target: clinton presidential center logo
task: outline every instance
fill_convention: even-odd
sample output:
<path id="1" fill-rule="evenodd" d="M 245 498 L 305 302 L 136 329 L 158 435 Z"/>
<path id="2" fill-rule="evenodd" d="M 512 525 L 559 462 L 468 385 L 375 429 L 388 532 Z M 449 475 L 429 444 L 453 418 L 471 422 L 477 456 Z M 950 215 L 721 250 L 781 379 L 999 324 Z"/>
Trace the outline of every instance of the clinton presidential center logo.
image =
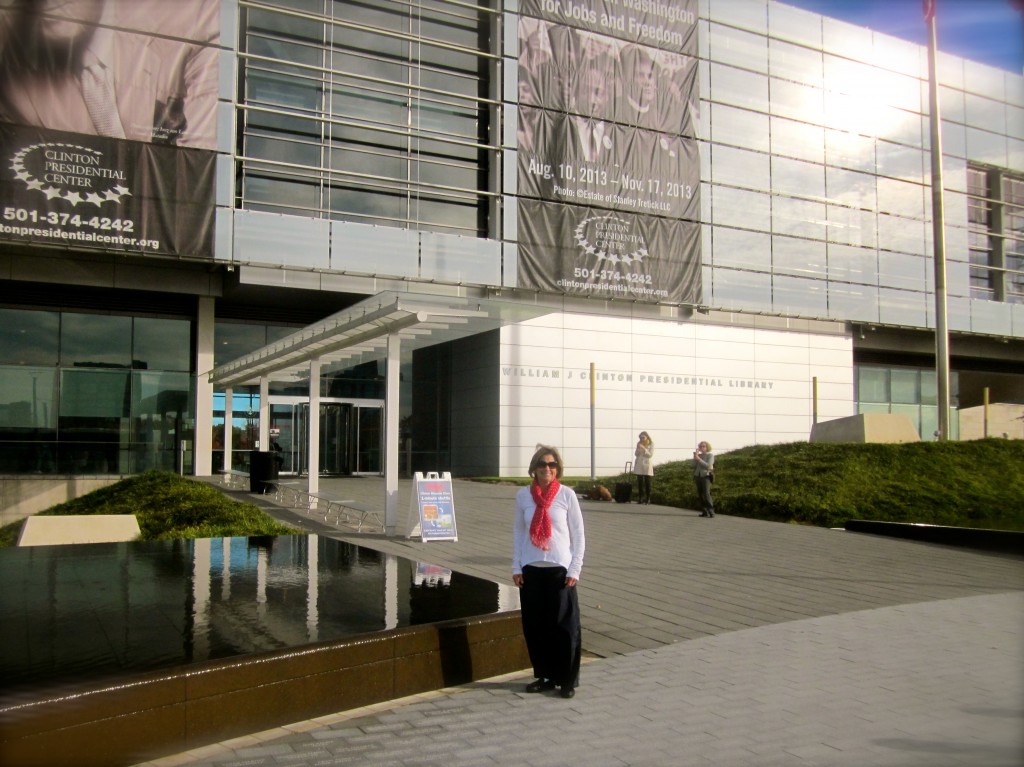
<path id="1" fill-rule="evenodd" d="M 574 236 L 576 243 L 582 248 L 583 252 L 599 261 L 607 261 L 613 264 L 623 264 L 628 265 L 640 263 L 649 253 L 645 237 L 638 230 L 635 220 L 627 219 L 613 214 L 598 216 L 591 216 L 584 219 L 575 227 Z"/>
<path id="2" fill-rule="evenodd" d="M 131 191 L 126 185 L 124 171 L 106 162 L 103 153 L 94 149 L 73 144 L 48 142 L 28 145 L 13 153 L 11 165 L 15 178 L 23 183 L 27 190 L 41 193 L 49 200 L 61 199 L 76 207 L 80 205 L 100 207 L 107 203 L 118 203 L 125 197 L 131 196 Z"/>

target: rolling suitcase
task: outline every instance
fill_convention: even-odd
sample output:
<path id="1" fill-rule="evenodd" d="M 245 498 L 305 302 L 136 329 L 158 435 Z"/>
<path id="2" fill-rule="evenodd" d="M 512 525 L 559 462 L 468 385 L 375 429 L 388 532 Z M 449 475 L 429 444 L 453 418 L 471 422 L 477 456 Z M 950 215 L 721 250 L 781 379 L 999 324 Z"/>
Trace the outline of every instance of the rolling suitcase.
<path id="1" fill-rule="evenodd" d="M 615 484 L 614 499 L 617 503 L 629 503 L 631 500 L 632 488 L 632 484 L 628 482 L 619 482 Z"/>

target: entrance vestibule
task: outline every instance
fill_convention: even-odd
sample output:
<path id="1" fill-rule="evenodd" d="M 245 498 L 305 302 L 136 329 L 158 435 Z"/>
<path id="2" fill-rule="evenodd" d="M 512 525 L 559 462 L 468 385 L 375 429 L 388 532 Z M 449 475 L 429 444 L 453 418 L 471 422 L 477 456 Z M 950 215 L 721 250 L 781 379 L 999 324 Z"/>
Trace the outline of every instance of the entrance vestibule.
<path id="1" fill-rule="evenodd" d="M 383 469 L 384 400 L 355 400 L 321 399 L 319 407 L 319 476 L 380 475 Z M 310 406 L 307 398 L 279 397 L 271 396 L 270 401 L 270 448 L 281 455 L 280 474 L 287 476 L 302 476 L 309 474 L 309 420 Z"/>

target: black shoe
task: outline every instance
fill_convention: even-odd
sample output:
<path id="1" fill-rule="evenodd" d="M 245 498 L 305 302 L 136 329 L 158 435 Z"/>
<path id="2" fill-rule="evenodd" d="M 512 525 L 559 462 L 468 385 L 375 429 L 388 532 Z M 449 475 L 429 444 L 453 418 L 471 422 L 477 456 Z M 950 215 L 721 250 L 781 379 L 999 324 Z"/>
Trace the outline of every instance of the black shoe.
<path id="1" fill-rule="evenodd" d="M 702 512 L 700 515 L 700 517 L 709 517 L 710 515 L 706 512 Z"/>
<path id="2" fill-rule="evenodd" d="M 569 699 L 574 697 L 575 693 L 575 688 L 567 686 L 562 686 L 560 692 L 560 696 L 565 699 Z"/>
<path id="3" fill-rule="evenodd" d="M 527 685 L 525 689 L 526 693 L 538 693 L 553 690 L 556 686 L 555 682 L 551 680 L 542 679 L 538 679 Z"/>

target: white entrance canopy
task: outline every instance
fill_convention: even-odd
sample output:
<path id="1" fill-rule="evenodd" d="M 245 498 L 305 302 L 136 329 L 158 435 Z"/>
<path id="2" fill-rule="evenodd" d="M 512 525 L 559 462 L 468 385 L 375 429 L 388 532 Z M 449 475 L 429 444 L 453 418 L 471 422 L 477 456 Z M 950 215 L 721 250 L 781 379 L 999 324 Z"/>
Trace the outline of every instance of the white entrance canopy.
<path id="1" fill-rule="evenodd" d="M 231 395 L 234 387 L 246 385 L 260 386 L 259 445 L 269 445 L 269 381 L 318 381 L 322 373 L 376 360 L 385 359 L 385 533 L 394 535 L 399 521 L 397 503 L 398 467 L 399 375 L 400 353 L 462 338 L 550 312 L 552 308 L 506 301 L 385 292 L 363 301 L 248 354 L 214 368 L 208 375 L 211 385 L 225 389 L 225 424 L 231 421 Z M 309 418 L 309 467 L 319 466 L 319 419 Z M 309 386 L 310 413 L 319 412 L 320 387 Z M 308 473 L 308 493 L 318 492 L 318 470 L 311 468 Z M 225 428 L 225 467 L 230 467 L 230 428 Z"/>

